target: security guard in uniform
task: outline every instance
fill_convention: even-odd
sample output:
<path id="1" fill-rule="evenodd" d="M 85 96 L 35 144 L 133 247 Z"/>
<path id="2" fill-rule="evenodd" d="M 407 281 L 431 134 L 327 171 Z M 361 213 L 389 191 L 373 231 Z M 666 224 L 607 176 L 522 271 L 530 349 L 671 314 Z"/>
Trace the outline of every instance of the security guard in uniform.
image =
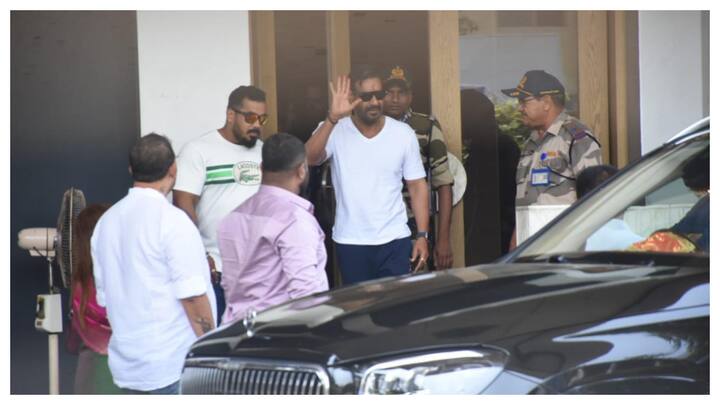
<path id="1" fill-rule="evenodd" d="M 419 113 L 412 111 L 410 107 L 412 99 L 411 81 L 408 76 L 406 70 L 399 66 L 395 66 L 388 71 L 384 83 L 385 96 L 383 106 L 386 115 L 406 123 L 414 129 L 420 146 L 421 158 L 428 174 L 432 191 L 431 195 L 430 214 L 431 222 L 437 212 L 438 216 L 437 235 L 431 235 L 430 240 L 433 244 L 433 261 L 428 263 L 432 268 L 441 269 L 451 268 L 453 261 L 452 250 L 450 244 L 450 231 L 452 204 L 452 187 L 454 180 L 448 164 L 447 147 L 440 125 L 433 116 Z M 409 196 L 405 187 L 403 193 L 407 209 L 410 227 L 415 235 L 414 217 L 410 209 Z M 431 223 L 430 229 L 434 229 Z"/>
<path id="2" fill-rule="evenodd" d="M 507 96 L 518 98 L 524 125 L 533 129 L 522 150 L 516 174 L 517 191 L 516 196 L 516 206 L 559 204 L 571 204 L 576 200 L 575 185 L 576 176 L 587 167 L 602 164 L 601 146 L 588 127 L 565 111 L 565 88 L 556 77 L 542 70 L 533 70 L 526 73 L 515 88 L 502 90 Z M 511 249 L 516 244 L 514 234 Z"/>

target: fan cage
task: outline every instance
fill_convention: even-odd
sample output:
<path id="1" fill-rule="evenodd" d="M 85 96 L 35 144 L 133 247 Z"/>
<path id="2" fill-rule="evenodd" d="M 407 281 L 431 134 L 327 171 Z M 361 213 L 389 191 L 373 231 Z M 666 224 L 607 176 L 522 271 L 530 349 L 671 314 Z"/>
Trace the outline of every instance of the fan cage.
<path id="1" fill-rule="evenodd" d="M 64 193 L 58 220 L 57 232 L 56 255 L 64 288 L 70 288 L 73 269 L 72 245 L 73 243 L 73 229 L 74 221 L 86 205 L 86 200 L 82 191 L 74 188 L 70 188 Z"/>

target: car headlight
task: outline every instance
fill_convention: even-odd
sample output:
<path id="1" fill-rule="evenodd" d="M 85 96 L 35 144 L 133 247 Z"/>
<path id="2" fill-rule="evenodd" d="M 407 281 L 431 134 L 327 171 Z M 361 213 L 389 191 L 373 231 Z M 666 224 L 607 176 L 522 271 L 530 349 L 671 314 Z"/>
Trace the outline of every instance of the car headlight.
<path id="1" fill-rule="evenodd" d="M 500 374 L 504 367 L 508 356 L 499 350 L 487 349 L 479 350 L 461 350 L 431 353 L 402 358 L 376 364 L 368 368 L 363 375 L 360 387 L 359 394 L 479 394 Z"/>

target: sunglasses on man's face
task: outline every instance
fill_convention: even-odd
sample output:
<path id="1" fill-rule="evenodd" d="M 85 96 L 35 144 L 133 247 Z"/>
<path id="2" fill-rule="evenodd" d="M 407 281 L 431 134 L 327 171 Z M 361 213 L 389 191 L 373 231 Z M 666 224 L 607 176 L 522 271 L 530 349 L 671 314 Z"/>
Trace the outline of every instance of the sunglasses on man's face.
<path id="1" fill-rule="evenodd" d="M 267 122 L 269 118 L 267 114 L 260 115 L 255 113 L 241 111 L 231 107 L 234 112 L 243 116 L 245 122 L 252 125 L 257 122 L 262 126 Z"/>
<path id="2" fill-rule="evenodd" d="M 363 102 L 367 102 L 371 101 L 374 96 L 378 101 L 379 101 L 383 99 L 386 95 L 388 93 L 384 90 L 378 90 L 380 91 L 367 92 L 363 92 L 358 94 L 358 96 Z"/>

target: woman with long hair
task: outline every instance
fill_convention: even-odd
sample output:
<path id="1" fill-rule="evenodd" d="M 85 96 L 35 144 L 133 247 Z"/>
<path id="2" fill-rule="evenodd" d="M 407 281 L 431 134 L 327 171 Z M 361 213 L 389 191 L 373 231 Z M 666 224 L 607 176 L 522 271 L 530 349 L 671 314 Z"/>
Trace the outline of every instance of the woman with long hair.
<path id="1" fill-rule="evenodd" d="M 73 260 L 75 265 L 73 269 L 71 298 L 72 302 L 72 312 L 71 327 L 73 331 L 81 339 L 78 351 L 79 357 L 75 376 L 74 389 L 75 394 L 103 394 L 120 393 L 120 389 L 114 385 L 108 365 L 107 349 L 111 332 L 105 309 L 97 304 L 90 244 L 91 237 L 96 224 L 102 215 L 111 205 L 105 204 L 91 204 L 81 211 L 74 221 L 73 248 Z"/>

